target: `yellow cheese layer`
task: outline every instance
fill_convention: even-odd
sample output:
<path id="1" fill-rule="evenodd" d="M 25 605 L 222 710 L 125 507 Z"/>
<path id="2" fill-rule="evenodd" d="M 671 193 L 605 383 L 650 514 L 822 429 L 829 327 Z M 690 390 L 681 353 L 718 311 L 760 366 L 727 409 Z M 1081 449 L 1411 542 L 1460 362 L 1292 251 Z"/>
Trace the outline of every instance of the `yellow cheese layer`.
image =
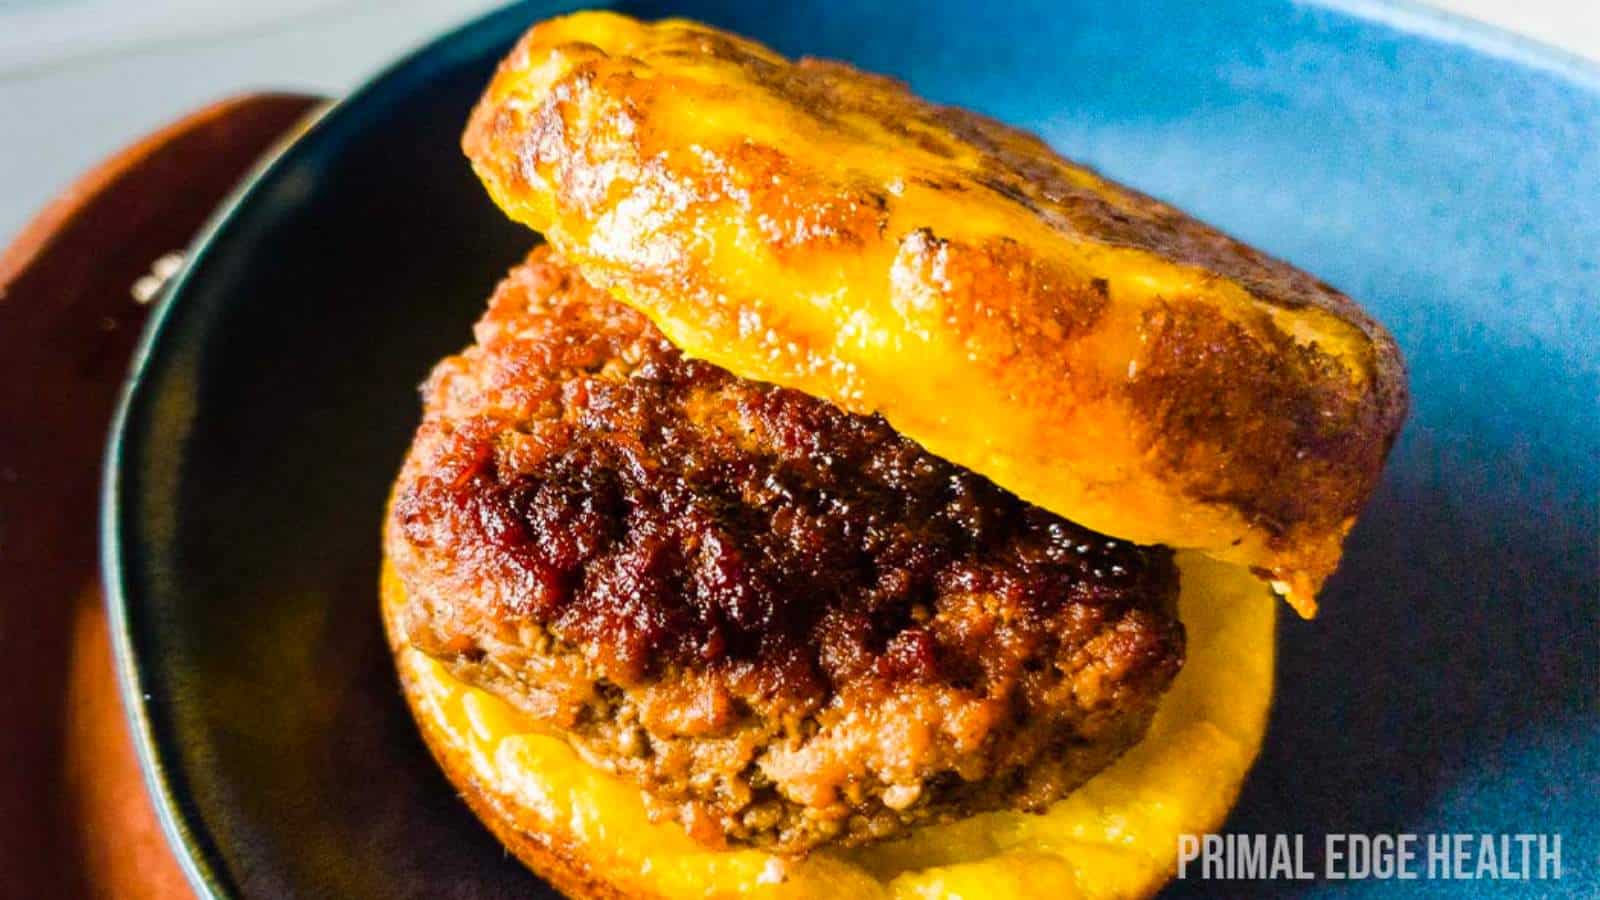
<path id="1" fill-rule="evenodd" d="M 611 12 L 583 12 L 537 24 L 505 59 L 473 115 L 462 144 L 493 199 L 508 215 L 538 231 L 585 279 L 647 314 L 677 348 L 740 376 L 802 391 L 856 414 L 876 413 L 925 449 L 1093 531 L 1135 542 L 1191 549 L 1255 569 L 1305 615 L 1340 558 L 1342 541 L 1374 484 L 1405 409 L 1404 371 L 1395 343 L 1343 294 L 1168 207 L 1061 157 L 1035 136 L 916 97 L 904 85 L 836 63 L 791 61 L 760 45 L 691 21 L 644 23 Z"/>
<path id="2" fill-rule="evenodd" d="M 1243 570 L 1193 554 L 1181 554 L 1182 588 L 1180 612 L 1188 633 L 1188 662 L 1165 699 L 1147 737 L 1110 768 L 1042 814 L 992 812 L 945 825 L 925 827 L 905 838 L 851 850 L 817 852 L 801 860 L 787 859 L 752 849 L 710 850 L 693 841 L 673 822 L 651 822 L 638 789 L 583 762 L 563 739 L 535 732 L 524 717 L 504 702 L 457 680 L 440 664 L 416 650 L 401 651 L 399 663 L 413 686 L 412 700 L 488 792 L 518 798 L 521 827 L 567 833 L 583 844 L 590 863 L 626 893 L 675 897 L 870 898 L 1129 898 L 1154 893 L 1174 872 L 1178 836 L 1219 827 L 1258 751 L 1266 721 L 1273 682 L 1275 606 L 1263 586 Z"/>

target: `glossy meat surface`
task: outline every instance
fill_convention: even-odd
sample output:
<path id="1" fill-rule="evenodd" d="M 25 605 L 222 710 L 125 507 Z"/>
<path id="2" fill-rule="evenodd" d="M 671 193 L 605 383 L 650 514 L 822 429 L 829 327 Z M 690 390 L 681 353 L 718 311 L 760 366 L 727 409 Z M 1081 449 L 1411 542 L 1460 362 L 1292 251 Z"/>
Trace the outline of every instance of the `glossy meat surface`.
<path id="1" fill-rule="evenodd" d="M 395 488 L 385 550 L 406 590 L 405 629 L 412 644 L 572 740 L 594 763 L 636 781 L 702 840 L 755 844 L 787 852 L 874 840 L 915 825 L 991 808 L 1043 808 L 1108 764 L 1141 736 L 1183 658 L 1183 633 L 1175 618 L 1177 575 L 1170 551 L 1105 538 L 1020 500 L 982 477 L 932 456 L 875 417 L 849 414 L 806 394 L 745 380 L 680 354 L 643 316 L 590 287 L 548 249 L 539 249 L 501 285 L 476 331 L 477 345 L 439 364 L 424 390 L 425 417 Z"/>
<path id="2" fill-rule="evenodd" d="M 746 377 L 802 390 L 856 413 L 877 413 L 935 455 L 981 473 L 1030 501 L 1103 533 L 1143 543 L 1195 549 L 1250 567 L 1309 615 L 1321 582 L 1337 565 L 1343 538 L 1374 485 L 1407 407 L 1403 365 L 1392 339 L 1346 297 L 1303 272 L 1265 256 L 1172 208 L 1065 160 L 1036 138 L 976 114 L 923 101 L 897 82 L 832 62 L 786 59 L 759 45 L 691 22 L 646 24 L 608 13 L 583 13 L 538 24 L 504 62 L 472 118 L 463 145 L 495 200 L 512 216 L 539 230 L 593 282 L 643 311 L 684 351 Z"/>

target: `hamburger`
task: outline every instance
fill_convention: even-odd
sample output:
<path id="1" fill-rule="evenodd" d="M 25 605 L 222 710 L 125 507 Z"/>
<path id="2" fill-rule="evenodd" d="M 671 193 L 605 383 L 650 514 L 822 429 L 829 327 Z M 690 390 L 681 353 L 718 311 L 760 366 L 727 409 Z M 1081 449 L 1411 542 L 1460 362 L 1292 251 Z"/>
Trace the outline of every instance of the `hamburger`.
<path id="1" fill-rule="evenodd" d="M 834 62 L 786 59 L 758 44 L 694 23 L 581 13 L 536 25 L 502 63 L 467 125 L 463 148 L 495 203 L 544 239 L 496 290 L 467 350 L 440 362 L 423 387 L 423 419 L 395 485 L 384 533 L 383 614 L 405 692 L 432 753 L 479 817 L 524 862 L 571 896 L 1145 896 L 1174 870 L 1178 835 L 1219 828 L 1259 747 L 1271 696 L 1276 595 L 1308 617 L 1406 413 L 1405 370 L 1391 337 L 1341 293 L 1166 206 L 1060 157 L 1036 138 L 974 113 L 921 101 L 900 83 Z"/>

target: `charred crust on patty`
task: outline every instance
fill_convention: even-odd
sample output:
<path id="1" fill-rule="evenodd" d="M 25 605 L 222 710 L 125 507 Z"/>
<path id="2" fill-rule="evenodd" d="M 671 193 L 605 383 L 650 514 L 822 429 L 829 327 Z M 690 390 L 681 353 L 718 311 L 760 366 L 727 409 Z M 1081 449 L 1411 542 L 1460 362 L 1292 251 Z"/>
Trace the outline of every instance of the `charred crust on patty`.
<path id="1" fill-rule="evenodd" d="M 565 253 L 589 280 L 651 316 L 681 348 L 745 377 L 796 388 L 857 413 L 877 413 L 927 449 L 1087 527 L 1131 540 L 1197 550 L 1256 572 L 1305 616 L 1313 615 L 1320 586 L 1339 564 L 1344 538 L 1373 489 L 1409 407 L 1404 363 L 1395 340 L 1350 298 L 1318 279 L 1058 153 L 1039 137 L 980 114 L 919 98 L 905 84 L 837 62 L 787 58 L 758 43 L 679 19 L 644 24 L 616 14 L 559 17 L 534 27 L 504 61 L 469 121 L 462 145 L 497 205 Z M 992 410 L 994 419 L 974 437 L 971 419 Z"/>
<path id="2" fill-rule="evenodd" d="M 1141 736 L 1183 658 L 1183 631 L 1174 614 L 1179 579 L 1170 551 L 1105 538 L 1022 501 L 984 478 L 931 455 L 875 417 L 850 414 L 807 394 L 742 379 L 678 352 L 644 317 L 582 281 L 557 255 L 541 247 L 502 283 L 476 330 L 477 345 L 440 363 L 424 387 L 424 418 L 395 489 L 385 548 L 407 590 L 406 633 L 411 644 L 570 739 L 590 763 L 638 782 L 659 810 L 708 843 L 744 843 L 784 852 L 875 840 L 918 824 L 1004 806 L 1041 809 L 1107 765 Z"/>

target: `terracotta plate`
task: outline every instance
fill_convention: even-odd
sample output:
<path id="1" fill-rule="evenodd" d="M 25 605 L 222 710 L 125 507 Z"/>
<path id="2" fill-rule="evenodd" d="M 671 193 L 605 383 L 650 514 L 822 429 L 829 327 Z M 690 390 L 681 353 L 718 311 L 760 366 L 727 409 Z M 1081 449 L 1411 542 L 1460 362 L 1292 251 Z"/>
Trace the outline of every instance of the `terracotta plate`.
<path id="1" fill-rule="evenodd" d="M 1600 713 L 1597 709 L 1600 447 L 1600 77 L 1593 69 L 1509 39 L 1413 14 L 1432 37 L 1316 6 L 1255 0 L 980 4 L 927 0 L 907 5 L 702 2 L 632 5 L 634 13 L 691 15 L 767 40 L 783 51 L 840 57 L 908 78 L 920 91 L 1034 128 L 1065 151 L 1325 277 L 1368 305 L 1398 336 L 1412 365 L 1416 411 L 1315 623 L 1283 617 L 1279 704 L 1264 755 L 1231 822 L 1238 831 L 1307 833 L 1412 831 L 1564 832 L 1567 890 L 1600 892 L 1595 846 Z M 155 320 L 134 373 L 107 468 L 104 551 L 124 676 L 144 757 L 193 880 L 212 896 L 519 897 L 539 889 L 468 814 L 428 759 L 399 699 L 377 616 L 378 529 L 386 490 L 419 413 L 415 387 L 436 357 L 461 347 L 494 281 L 531 241 L 492 207 L 456 149 L 459 129 L 496 59 L 523 28 L 560 5 L 527 2 L 481 20 L 409 57 L 335 108 L 280 158 L 215 225 Z M 1439 884 L 1234 884 L 1246 892 L 1433 890 Z"/>

